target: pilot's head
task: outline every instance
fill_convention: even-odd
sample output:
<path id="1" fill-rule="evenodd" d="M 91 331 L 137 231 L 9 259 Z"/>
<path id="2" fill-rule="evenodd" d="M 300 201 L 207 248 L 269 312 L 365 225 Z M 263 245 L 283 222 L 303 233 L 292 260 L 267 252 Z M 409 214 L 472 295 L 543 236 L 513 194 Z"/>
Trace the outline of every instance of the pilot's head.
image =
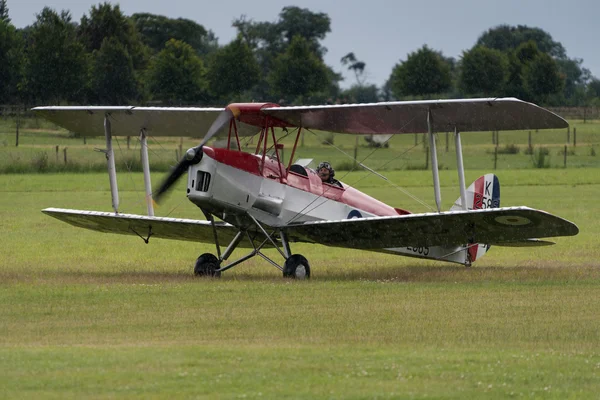
<path id="1" fill-rule="evenodd" d="M 317 172 L 319 176 L 323 182 L 329 182 L 334 177 L 335 173 L 334 169 L 332 167 L 329 162 L 322 162 L 318 165 Z"/>

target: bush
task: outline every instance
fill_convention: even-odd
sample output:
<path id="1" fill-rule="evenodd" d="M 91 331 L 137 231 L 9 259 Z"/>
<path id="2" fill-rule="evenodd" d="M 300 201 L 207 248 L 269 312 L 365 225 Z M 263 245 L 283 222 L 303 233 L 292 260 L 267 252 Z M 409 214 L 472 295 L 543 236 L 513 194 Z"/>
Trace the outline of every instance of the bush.
<path id="1" fill-rule="evenodd" d="M 540 147 L 535 153 L 533 157 L 533 164 L 535 168 L 549 168 L 549 160 L 545 159 L 549 157 L 549 152 L 548 148 Z"/>
<path id="2" fill-rule="evenodd" d="M 514 144 L 508 144 L 503 147 L 505 148 L 498 149 L 498 154 L 518 154 L 520 151 L 519 147 Z"/>

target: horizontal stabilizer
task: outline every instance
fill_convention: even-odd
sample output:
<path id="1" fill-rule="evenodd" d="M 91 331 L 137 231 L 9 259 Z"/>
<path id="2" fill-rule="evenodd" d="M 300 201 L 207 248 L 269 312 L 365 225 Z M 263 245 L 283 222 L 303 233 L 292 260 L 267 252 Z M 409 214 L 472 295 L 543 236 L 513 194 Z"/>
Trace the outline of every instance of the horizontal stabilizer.
<path id="1" fill-rule="evenodd" d="M 555 244 L 555 242 L 537 239 L 523 239 L 525 240 L 512 241 L 496 243 L 490 243 L 502 247 L 539 247 L 550 246 Z"/>
<path id="2" fill-rule="evenodd" d="M 579 230 L 575 224 L 546 212 L 525 207 L 509 207 L 463 211 L 452 211 L 437 213 L 413 214 L 397 216 L 329 221 L 306 222 L 302 224 L 289 225 L 285 229 L 291 239 L 312 242 L 330 246 L 367 249 L 390 248 L 408 246 L 439 246 L 464 245 L 469 243 L 510 244 L 535 238 L 566 236 L 576 235 Z"/>

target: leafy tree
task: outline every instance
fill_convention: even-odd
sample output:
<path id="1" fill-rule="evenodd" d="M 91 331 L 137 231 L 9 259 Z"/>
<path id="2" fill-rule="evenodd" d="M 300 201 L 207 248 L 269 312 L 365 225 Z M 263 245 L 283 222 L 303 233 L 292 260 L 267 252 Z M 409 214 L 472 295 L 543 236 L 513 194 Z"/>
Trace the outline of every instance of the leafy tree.
<path id="1" fill-rule="evenodd" d="M 110 105 L 119 105 L 126 104 L 138 96 L 138 83 L 134 72 L 132 59 L 124 45 L 114 37 L 104 40 L 99 50 L 95 51 L 93 55 L 93 63 L 91 79 L 91 99 L 103 104 Z"/>
<path id="2" fill-rule="evenodd" d="M 504 25 L 500 25 L 488 30 L 479 37 L 475 46 L 482 46 L 506 52 L 517 49 L 521 44 L 529 41 L 533 41 L 541 52 L 546 53 L 555 58 L 566 58 L 566 52 L 562 44 L 553 40 L 550 34 L 539 28 L 534 28 L 522 25 L 515 26 Z"/>
<path id="3" fill-rule="evenodd" d="M 206 78 L 206 70 L 202 61 L 191 46 L 175 39 L 171 39 L 166 44 L 165 48 L 156 55 L 151 62 L 148 71 L 147 85 L 153 98 L 157 99 L 169 104 L 192 103 L 206 101 L 208 85 Z"/>
<path id="4" fill-rule="evenodd" d="M 139 33 L 141 34 L 144 42 L 152 49 L 156 52 L 162 50 L 168 40 L 173 39 L 185 42 L 194 48 L 199 55 L 206 55 L 214 51 L 218 48 L 217 40 L 212 31 L 208 31 L 201 25 L 191 20 L 182 18 L 173 19 L 164 16 L 147 13 L 136 13 L 131 16 Z"/>
<path id="5" fill-rule="evenodd" d="M 110 3 L 106 2 L 96 6 L 92 6 L 89 17 L 85 15 L 81 18 L 80 24 L 78 28 L 78 32 L 80 39 L 85 46 L 87 51 L 91 53 L 95 50 L 99 50 L 105 38 L 114 38 L 125 46 L 133 61 L 134 68 L 141 69 L 146 66 L 147 58 L 147 49 L 144 45 L 139 34 L 136 29 L 133 21 L 121 12 L 119 5 L 112 6 Z"/>
<path id="6" fill-rule="evenodd" d="M 371 103 L 379 101 L 379 91 L 376 85 L 372 84 L 370 85 L 354 85 L 348 89 L 341 92 L 341 96 L 349 102 L 352 103 Z"/>
<path id="7" fill-rule="evenodd" d="M 10 23 L 11 20 L 10 20 L 8 12 L 9 11 L 6 0 L 0 0 L 0 21 L 7 23 Z"/>
<path id="8" fill-rule="evenodd" d="M 257 22 L 249 20 L 242 16 L 233 22 L 233 26 L 237 29 L 238 33 L 254 53 L 261 69 L 262 78 L 252 91 L 254 98 L 270 99 L 278 102 L 279 97 L 273 98 L 275 92 L 271 87 L 271 82 L 268 78 L 275 67 L 275 59 L 284 53 L 292 43 L 295 36 L 303 38 L 311 53 L 315 55 L 322 61 L 322 57 L 326 50 L 319 41 L 323 39 L 330 30 L 330 18 L 324 13 L 314 13 L 307 9 L 292 6 L 283 8 L 279 15 L 279 19 L 274 22 Z M 331 93 L 340 89 L 329 87 L 321 94 Z M 332 72 L 328 74 L 330 83 L 337 83 Z"/>
<path id="9" fill-rule="evenodd" d="M 447 61 L 444 60 L 440 53 L 434 51 L 425 45 L 415 52 L 409 54 L 406 61 L 396 65 L 393 70 L 390 79 L 391 88 L 394 95 L 399 98 L 403 96 L 428 96 L 448 91 L 451 87 L 451 80 L 450 67 Z"/>
<path id="10" fill-rule="evenodd" d="M 309 41 L 297 35 L 292 41 L 285 53 L 279 55 L 275 60 L 273 69 L 269 77 L 272 87 L 273 92 L 281 96 L 288 101 L 293 101 L 301 97 L 307 96 L 314 92 L 318 92 L 329 84 L 328 69 L 318 56 L 318 55 L 311 51 Z"/>
<path id="11" fill-rule="evenodd" d="M 509 69 L 508 80 L 505 87 L 505 95 L 516 97 L 528 101 L 533 101 L 533 97 L 527 88 L 524 81 L 524 69 L 540 54 L 536 44 L 532 41 L 524 42 L 508 54 L 509 64 Z"/>
<path id="12" fill-rule="evenodd" d="M 528 63 L 524 70 L 524 75 L 523 75 L 525 86 L 532 95 L 535 102 L 544 103 L 548 100 L 550 95 L 558 93 L 563 89 L 564 82 L 560 74 L 557 62 L 547 54 L 541 52 L 538 56 Z"/>
<path id="13" fill-rule="evenodd" d="M 292 6 L 288 6 L 283 8 L 279 15 L 280 18 L 277 24 L 285 40 L 288 45 L 292 43 L 293 39 L 297 36 L 304 38 L 310 45 L 311 49 L 321 57 L 322 57 L 327 50 L 319 44 L 319 40 L 323 40 L 327 33 L 331 32 L 330 25 L 331 21 L 328 15 L 324 13 L 314 13 L 310 10 Z"/>
<path id="14" fill-rule="evenodd" d="M 237 39 L 215 52 L 210 61 L 207 77 L 210 83 L 210 87 L 211 93 L 226 101 L 232 100 L 230 97 L 239 98 L 243 92 L 252 88 L 260 79 L 260 68 L 254 55 L 246 43 L 239 36 Z"/>
<path id="15" fill-rule="evenodd" d="M 588 95 L 591 97 L 600 98 L 600 80 L 596 78 L 594 78 L 589 82 L 588 87 Z"/>
<path id="16" fill-rule="evenodd" d="M 63 100 L 80 100 L 83 96 L 87 70 L 87 64 L 83 45 L 77 41 L 75 27 L 71 20 L 70 12 L 62 11 L 60 15 L 46 6 L 36 17 L 36 21 L 27 32 L 27 42 L 25 51 L 26 61 L 24 75 L 24 87 L 30 101 L 35 102 L 59 102 Z"/>
<path id="17" fill-rule="evenodd" d="M 484 47 L 476 47 L 463 53 L 462 64 L 460 75 L 460 86 L 467 94 L 481 94 L 491 96 L 497 96 L 501 94 L 508 76 L 508 57 L 502 52 Z"/>
<path id="18" fill-rule="evenodd" d="M 9 23 L 9 18 L 0 18 L 0 104 L 5 103 L 11 103 L 17 101 L 18 85 L 21 78 L 23 58 L 22 59 L 23 49 L 23 44 L 13 25 Z M 2 4 L 0 2 L 0 12 Z"/>

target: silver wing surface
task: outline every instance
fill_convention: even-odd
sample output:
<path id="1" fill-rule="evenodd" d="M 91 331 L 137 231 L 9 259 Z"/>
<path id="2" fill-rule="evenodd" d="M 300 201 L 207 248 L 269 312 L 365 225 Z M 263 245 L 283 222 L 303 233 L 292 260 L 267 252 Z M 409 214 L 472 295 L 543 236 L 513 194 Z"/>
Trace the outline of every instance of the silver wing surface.
<path id="1" fill-rule="evenodd" d="M 427 113 L 431 111 L 434 132 L 454 131 L 455 127 L 461 132 L 483 131 L 564 128 L 568 127 L 568 123 L 561 117 L 532 103 L 525 102 L 515 98 L 483 98 L 475 99 L 439 100 L 388 102 L 362 104 L 263 108 L 263 112 L 295 126 L 326 131 L 353 134 L 384 134 L 423 133 L 428 132 Z"/>
<path id="2" fill-rule="evenodd" d="M 108 107 L 78 106 L 66 107 L 54 106 L 32 108 L 38 115 L 70 131 L 83 136 L 104 136 L 104 121 L 105 115 L 109 116 L 111 124 L 111 131 L 113 136 L 134 136 L 139 135 L 141 129 L 145 129 L 148 136 L 159 137 L 190 137 L 203 138 L 214 121 L 225 108 L 197 108 L 145 107 L 123 106 Z M 252 136 L 261 130 L 259 128 L 237 121 L 238 136 Z M 224 129 L 219 133 L 227 135 L 228 130 Z"/>
<path id="3" fill-rule="evenodd" d="M 158 238 L 191 241 L 214 244 L 213 230 L 209 221 L 199 220 L 146 216 L 130 214 L 117 214 L 110 212 L 90 211 L 54 208 L 48 208 L 41 211 L 44 213 L 74 226 L 107 233 L 138 235 L 145 238 L 151 233 L 150 238 Z M 223 244 L 229 243 L 239 231 L 234 226 L 224 222 L 217 222 L 216 225 L 219 242 Z M 238 247 L 253 247 L 245 235 Z"/>
<path id="4" fill-rule="evenodd" d="M 579 231 L 575 224 L 546 212 L 525 207 L 509 207 L 466 211 L 454 211 L 438 213 L 413 214 L 389 217 L 379 217 L 333 221 L 318 221 L 288 226 L 284 228 L 291 240 L 316 243 L 330 246 L 361 249 L 377 249 L 410 246 L 457 246 L 472 243 L 480 243 L 513 246 L 517 243 L 526 239 L 576 235 Z"/>

